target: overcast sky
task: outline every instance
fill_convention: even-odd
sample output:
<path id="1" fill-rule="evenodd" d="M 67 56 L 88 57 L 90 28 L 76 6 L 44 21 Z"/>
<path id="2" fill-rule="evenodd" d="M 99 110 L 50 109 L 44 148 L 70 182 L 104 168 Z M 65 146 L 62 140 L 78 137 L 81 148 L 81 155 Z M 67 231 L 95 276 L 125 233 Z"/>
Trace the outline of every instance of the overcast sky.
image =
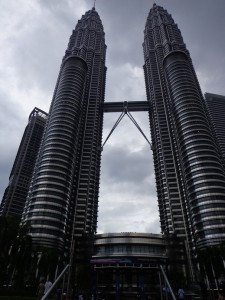
<path id="1" fill-rule="evenodd" d="M 0 200 L 8 183 L 8 179 L 19 144 L 30 113 L 35 106 L 48 112 L 54 88 L 62 58 L 72 31 L 81 15 L 93 7 L 93 0 L 0 0 L 0 120 Z M 154 172 L 151 152 L 147 143 L 128 118 L 125 117 L 105 146 L 102 155 L 101 183 L 100 188 L 98 232 L 125 232 L 130 231 L 159 233 L 160 231 Z M 143 31 L 148 13 L 153 4 L 153 0 L 97 0 L 96 8 L 102 20 L 106 36 L 107 52 L 107 68 L 106 101 L 119 101 L 146 100 L 143 67 L 144 62 L 142 49 Z M 225 0 L 159 0 L 155 2 L 166 8 L 180 28 L 185 42 L 190 52 L 203 93 L 208 92 L 225 95 Z M 148 117 L 146 113 L 132 113 L 146 135 L 150 140 Z M 104 139 L 107 135 L 118 118 L 118 114 L 105 114 L 104 121 Z"/>

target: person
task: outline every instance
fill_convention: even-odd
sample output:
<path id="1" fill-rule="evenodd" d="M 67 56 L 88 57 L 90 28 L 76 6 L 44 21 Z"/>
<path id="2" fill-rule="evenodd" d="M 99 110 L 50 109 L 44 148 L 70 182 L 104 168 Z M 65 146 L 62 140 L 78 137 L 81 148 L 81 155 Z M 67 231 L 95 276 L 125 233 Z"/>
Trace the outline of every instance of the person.
<path id="1" fill-rule="evenodd" d="M 73 285 L 72 290 L 71 300 L 76 300 L 77 299 L 76 295 L 77 297 L 76 292 L 76 285 Z"/>
<path id="2" fill-rule="evenodd" d="M 225 300 L 225 284 L 223 281 L 221 284 L 220 282 L 218 296 L 218 300 Z"/>
<path id="3" fill-rule="evenodd" d="M 202 281 L 199 283 L 200 287 L 202 296 L 202 299 L 207 300 L 208 298 L 208 294 L 207 287 L 204 281 Z"/>
<path id="4" fill-rule="evenodd" d="M 38 286 L 37 293 L 38 298 L 36 299 L 41 300 L 44 295 L 45 287 L 44 280 L 41 280 Z"/>
<path id="5" fill-rule="evenodd" d="M 166 286 L 164 287 L 163 288 L 163 292 L 168 293 L 170 293 L 170 288 Z"/>
<path id="6" fill-rule="evenodd" d="M 185 295 L 184 290 L 183 288 L 179 288 L 177 293 L 178 295 L 179 300 L 180 299 L 184 299 L 184 293 Z"/>
<path id="7" fill-rule="evenodd" d="M 60 300 L 62 295 L 62 291 L 61 287 L 58 287 L 56 291 L 56 294 L 57 300 Z M 73 299 L 73 298 L 72 297 L 72 299 Z"/>
<path id="8" fill-rule="evenodd" d="M 225 300 L 225 289 L 224 288 L 220 290 L 219 291 L 218 296 L 218 300 Z"/>
<path id="9" fill-rule="evenodd" d="M 80 294 L 78 299 L 81 300 L 83 300 L 84 299 L 82 294 Z"/>
<path id="10" fill-rule="evenodd" d="M 52 283 L 48 278 L 45 284 L 44 295 L 46 294 L 51 287 L 52 285 Z"/>

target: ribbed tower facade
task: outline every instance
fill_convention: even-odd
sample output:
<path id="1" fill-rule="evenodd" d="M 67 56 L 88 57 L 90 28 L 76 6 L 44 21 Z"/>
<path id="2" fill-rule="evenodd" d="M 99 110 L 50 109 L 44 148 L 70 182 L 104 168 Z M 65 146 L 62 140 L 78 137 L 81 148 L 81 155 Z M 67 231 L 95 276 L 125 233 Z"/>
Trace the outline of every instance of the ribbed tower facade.
<path id="1" fill-rule="evenodd" d="M 205 93 L 205 99 L 207 108 L 213 129 L 218 143 L 219 149 L 220 147 L 221 153 L 225 164 L 225 128 L 224 124 L 225 114 L 225 96 L 209 93 Z"/>
<path id="2" fill-rule="evenodd" d="M 104 101 L 106 68 L 105 63 L 106 47 L 102 23 L 94 7 L 82 16 L 72 33 L 67 49 L 63 58 L 50 109 L 47 124 L 42 143 L 23 217 L 24 222 L 31 226 L 30 233 L 34 242 L 39 245 L 61 249 L 70 244 L 74 238 L 95 233 L 97 226 L 98 201 L 102 134 L 103 113 L 100 106 Z"/>
<path id="3" fill-rule="evenodd" d="M 160 6 L 154 4 L 148 16 L 144 33 L 144 41 L 143 46 L 145 63 L 144 65 L 147 99 L 150 103 L 150 123 L 152 139 L 153 153 L 162 232 L 166 234 L 175 234 L 189 242 L 188 244 L 202 248 L 206 246 L 217 244 L 225 240 L 225 176 L 219 153 L 207 117 L 205 104 L 189 53 L 184 43 L 181 33 L 170 14 Z"/>
<path id="4" fill-rule="evenodd" d="M 9 177 L 9 182 L 7 187 L 4 193 L 0 208 L 0 215 L 5 216 L 12 216 L 17 217 L 19 221 L 21 218 L 29 188 L 30 183 L 36 159 L 43 134 L 45 125 L 46 124 L 47 114 L 43 111 L 35 107 L 29 115 L 28 123 L 25 129 L 17 154 Z"/>

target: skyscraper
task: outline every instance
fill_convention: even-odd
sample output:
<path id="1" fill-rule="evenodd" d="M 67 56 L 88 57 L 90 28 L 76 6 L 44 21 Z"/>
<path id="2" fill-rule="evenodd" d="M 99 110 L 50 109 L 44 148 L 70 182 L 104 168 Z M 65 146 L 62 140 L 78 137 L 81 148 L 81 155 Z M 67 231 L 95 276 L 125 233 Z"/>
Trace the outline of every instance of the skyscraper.
<path id="1" fill-rule="evenodd" d="M 154 4 L 147 19 L 143 46 L 145 62 L 144 67 L 147 95 L 150 108 L 150 122 L 161 226 L 163 234 L 173 234 L 187 241 L 192 249 L 196 246 L 200 249 L 210 245 L 215 245 L 225 240 L 225 173 L 217 146 L 207 116 L 205 104 L 189 53 L 183 41 L 180 31 L 170 15 L 161 7 Z M 105 62 L 106 48 L 103 27 L 97 12 L 93 8 L 82 16 L 71 36 L 60 69 L 41 146 L 23 216 L 23 221 L 31 226 L 30 233 L 35 244 L 62 249 L 71 246 L 71 241 L 75 238 L 95 234 L 97 226 L 97 219 L 103 112 L 102 105 L 104 101 L 106 71 Z"/>
<path id="2" fill-rule="evenodd" d="M 224 162 L 225 162 L 225 128 L 224 124 L 225 112 L 225 96 L 209 93 L 205 93 L 205 98 L 206 104 L 209 114 L 209 115 L 215 135 L 217 139 L 218 145 L 221 151 Z"/>
<path id="3" fill-rule="evenodd" d="M 43 133 L 45 124 L 46 122 L 47 114 L 43 111 L 35 107 L 31 113 L 30 113 L 27 126 L 26 127 L 18 150 L 10 175 L 9 179 L 9 183 L 4 193 L 0 208 L 0 215 L 7 216 L 13 216 L 21 218 L 25 203 L 35 163 Z"/>
<path id="4" fill-rule="evenodd" d="M 69 247 L 73 238 L 96 233 L 98 202 L 101 148 L 103 113 L 100 106 L 104 101 L 106 69 L 105 64 L 106 47 L 102 23 L 94 7 L 82 16 L 72 33 L 61 66 L 50 109 L 46 129 L 44 134 L 23 217 L 23 221 L 31 226 L 30 233 L 35 244 L 61 249 Z"/>
<path id="5" fill-rule="evenodd" d="M 170 14 L 160 6 L 154 4 L 148 16 L 145 28 L 143 48 L 145 61 L 144 68 L 147 95 L 147 99 L 150 103 L 150 122 L 157 189 L 161 226 L 163 234 L 173 233 L 189 242 L 192 248 L 196 246 L 200 249 L 204 247 L 217 244 L 225 240 L 225 174 L 208 120 L 204 101 L 189 53 L 184 43 L 181 33 Z"/>

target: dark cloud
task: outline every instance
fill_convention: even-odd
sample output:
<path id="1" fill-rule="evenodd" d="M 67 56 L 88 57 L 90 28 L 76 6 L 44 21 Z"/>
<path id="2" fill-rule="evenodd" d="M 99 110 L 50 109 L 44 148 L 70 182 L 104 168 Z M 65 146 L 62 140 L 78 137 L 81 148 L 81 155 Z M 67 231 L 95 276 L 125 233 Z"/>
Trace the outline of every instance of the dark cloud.
<path id="1" fill-rule="evenodd" d="M 137 65 L 142 66 L 144 62 L 142 54 L 142 50 L 143 34 L 144 26 L 147 16 L 147 12 L 145 9 L 146 3 L 143 1 L 138 3 L 138 11 L 137 8 L 137 0 L 123 0 L 123 2 L 115 1 L 108 1 L 103 4 L 103 0 L 96 4 L 99 9 L 103 20 L 106 33 L 106 40 L 109 46 L 108 49 L 108 59 L 113 61 L 115 65 L 119 65 L 124 64 L 128 62 Z M 141 12 L 145 12 L 144 14 L 144 18 Z M 106 17 L 110 15 L 110 18 Z"/>
<path id="2" fill-rule="evenodd" d="M 130 152 L 126 149 L 113 146 L 110 150 L 109 150 L 104 153 L 105 159 L 109 162 L 107 166 L 106 172 L 106 176 L 110 178 L 113 182 L 119 175 L 125 178 L 131 183 L 135 182 L 138 178 L 141 182 L 151 171 L 152 173 L 151 166 L 149 156 L 151 155 L 150 148 L 147 154 L 146 151 Z"/>
<path id="3" fill-rule="evenodd" d="M 154 176 L 152 179 L 150 175 L 153 174 L 152 154 L 150 149 L 147 145 L 143 150 L 135 152 L 130 152 L 129 149 L 123 148 L 116 146 L 109 146 L 107 150 L 107 147 L 104 154 L 103 152 L 103 166 L 105 166 L 102 172 L 103 181 L 107 184 L 111 186 L 116 186 L 116 188 L 127 188 L 132 189 L 133 192 L 146 194 L 146 191 L 151 194 L 155 194 L 155 185 Z M 118 183 L 118 178 L 121 180 Z"/>
<path id="4" fill-rule="evenodd" d="M 63 0 L 59 1 L 47 0 L 19 1 L 7 0 L 1 4 L 0 23 L 2 30 L 0 38 L 0 157 L 0 193 L 4 192 L 15 156 L 30 112 L 36 106 L 48 111 L 59 69 L 70 35 L 78 20 L 85 11 L 92 8 L 93 0 Z M 159 232 L 158 210 L 155 192 L 155 181 L 153 169 L 152 155 L 147 143 L 126 116 L 105 145 L 102 157 L 99 216 L 99 231 L 125 231 L 134 230 L 149 232 Z M 142 47 L 144 26 L 152 3 L 148 0 L 115 0 L 111 1 L 97 0 L 96 8 L 102 20 L 106 35 L 107 51 L 107 72 L 106 101 L 146 100 L 143 71 L 142 67 L 144 62 Z M 224 83 L 225 75 L 225 39 L 223 33 L 225 26 L 225 20 L 224 16 L 225 4 L 224 0 L 190 0 L 186 1 L 176 0 L 156 0 L 157 4 L 164 6 L 177 22 L 194 63 L 203 92 L 210 92 L 225 95 L 225 87 Z M 145 133 L 150 140 L 148 116 L 144 113 L 140 114 L 136 113 L 135 118 Z M 104 116 L 104 139 L 118 118 L 118 114 L 112 114 Z"/>
<path id="5" fill-rule="evenodd" d="M 1 201 L 4 191 L 8 182 L 10 171 L 12 167 L 13 162 L 15 158 L 16 152 L 22 137 L 23 131 L 26 125 L 26 120 L 24 116 L 23 112 L 11 98 L 7 93 L 2 90 L 0 92 L 0 154 L 0 201 Z M 23 124 L 24 128 L 20 126 L 17 124 Z M 7 99 L 7 101 L 4 100 Z"/>

